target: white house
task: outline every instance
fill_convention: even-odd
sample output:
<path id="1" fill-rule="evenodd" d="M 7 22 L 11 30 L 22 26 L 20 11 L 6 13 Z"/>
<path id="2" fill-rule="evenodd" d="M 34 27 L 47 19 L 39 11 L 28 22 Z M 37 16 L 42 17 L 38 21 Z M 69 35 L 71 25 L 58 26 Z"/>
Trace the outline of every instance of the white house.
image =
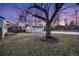
<path id="1" fill-rule="evenodd" d="M 8 30 L 8 26 L 10 25 L 9 21 L 7 21 L 4 17 L 0 16 L 0 39 L 3 39 Z"/>
<path id="2" fill-rule="evenodd" d="M 26 27 L 26 31 L 29 32 L 43 32 L 44 30 L 44 28 L 40 26 L 39 26 L 27 25 Z"/>

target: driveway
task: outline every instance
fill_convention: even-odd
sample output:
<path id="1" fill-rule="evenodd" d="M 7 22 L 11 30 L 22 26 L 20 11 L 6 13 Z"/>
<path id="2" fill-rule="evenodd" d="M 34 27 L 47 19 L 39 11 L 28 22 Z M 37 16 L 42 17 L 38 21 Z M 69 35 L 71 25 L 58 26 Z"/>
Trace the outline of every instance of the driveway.
<path id="1" fill-rule="evenodd" d="M 50 32 L 53 34 L 63 34 L 74 35 L 79 35 L 79 32 L 67 32 L 55 31 Z"/>

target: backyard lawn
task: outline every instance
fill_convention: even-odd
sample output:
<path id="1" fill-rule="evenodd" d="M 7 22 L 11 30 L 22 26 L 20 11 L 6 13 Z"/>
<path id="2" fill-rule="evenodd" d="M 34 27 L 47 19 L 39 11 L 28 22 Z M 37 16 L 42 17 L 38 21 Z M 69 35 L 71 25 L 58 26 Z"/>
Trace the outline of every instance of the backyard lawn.
<path id="1" fill-rule="evenodd" d="M 78 36 L 72 35 L 60 35 L 54 34 L 56 35 L 53 34 L 54 37 L 58 38 L 58 42 L 49 43 L 47 42 L 42 41 L 41 39 L 45 39 L 45 34 L 43 33 L 16 33 L 18 34 L 14 34 L 6 36 L 1 42 L 0 40 L 0 55 L 11 56 L 22 56 L 20 55 L 25 56 L 61 56 L 62 55 L 67 56 L 65 55 L 70 56 L 72 56 L 77 55 L 75 56 L 79 55 L 79 36 L 77 35 Z"/>

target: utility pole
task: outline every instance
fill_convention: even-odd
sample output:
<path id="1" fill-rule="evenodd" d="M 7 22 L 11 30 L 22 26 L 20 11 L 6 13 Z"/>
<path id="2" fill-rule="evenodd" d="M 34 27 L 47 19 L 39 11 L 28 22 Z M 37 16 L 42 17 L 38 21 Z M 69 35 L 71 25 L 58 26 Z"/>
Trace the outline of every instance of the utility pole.
<path id="1" fill-rule="evenodd" d="M 35 19 L 34 23 L 35 21 L 34 28 L 34 32 L 38 31 L 36 30 L 37 22 L 36 17 Z M 35 14 L 37 14 L 37 10 L 36 9 Z"/>
<path id="2" fill-rule="evenodd" d="M 55 19 L 57 23 L 57 26 L 59 26 L 59 20 L 60 22 L 59 18 L 59 14 L 57 14 Z"/>
<path id="3" fill-rule="evenodd" d="M 76 16 L 76 27 L 77 25 L 77 14 L 78 10 L 75 10 Z"/>

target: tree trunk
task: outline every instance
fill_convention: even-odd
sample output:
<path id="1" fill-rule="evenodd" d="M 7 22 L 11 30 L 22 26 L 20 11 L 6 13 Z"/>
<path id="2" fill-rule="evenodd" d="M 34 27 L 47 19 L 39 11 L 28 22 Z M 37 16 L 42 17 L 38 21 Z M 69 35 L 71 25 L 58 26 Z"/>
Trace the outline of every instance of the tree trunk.
<path id="1" fill-rule="evenodd" d="M 51 27 L 49 21 L 47 21 L 46 24 L 46 38 L 50 38 L 51 34 Z"/>

